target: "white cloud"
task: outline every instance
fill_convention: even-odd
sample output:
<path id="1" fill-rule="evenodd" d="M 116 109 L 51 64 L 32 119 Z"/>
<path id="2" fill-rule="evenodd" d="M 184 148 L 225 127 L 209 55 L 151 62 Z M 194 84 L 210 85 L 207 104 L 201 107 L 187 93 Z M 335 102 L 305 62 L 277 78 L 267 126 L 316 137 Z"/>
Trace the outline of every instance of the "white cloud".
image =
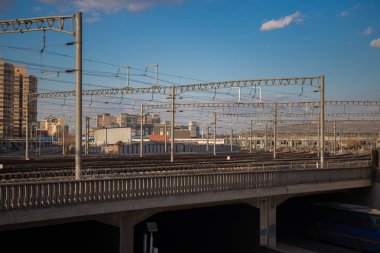
<path id="1" fill-rule="evenodd" d="M 380 47 L 380 38 L 376 39 L 375 39 L 371 41 L 370 46 L 373 47 Z"/>
<path id="2" fill-rule="evenodd" d="M 277 20 L 273 19 L 262 24 L 260 28 L 261 31 L 268 31 L 270 30 L 283 28 L 290 25 L 293 22 L 302 22 L 303 20 L 302 16 L 301 18 L 301 13 L 297 11 L 291 15 L 283 17 Z"/>
<path id="3" fill-rule="evenodd" d="M 373 34 L 374 30 L 373 28 L 369 26 L 368 28 L 367 26 L 367 28 L 363 30 L 362 34 L 366 35 L 370 35 Z"/>

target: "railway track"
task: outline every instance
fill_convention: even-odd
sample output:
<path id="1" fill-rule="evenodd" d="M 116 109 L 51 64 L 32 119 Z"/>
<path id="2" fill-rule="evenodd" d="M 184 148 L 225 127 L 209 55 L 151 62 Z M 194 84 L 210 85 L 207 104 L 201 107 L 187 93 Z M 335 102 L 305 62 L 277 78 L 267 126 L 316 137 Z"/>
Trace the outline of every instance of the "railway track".
<path id="1" fill-rule="evenodd" d="M 205 161 L 203 160 L 189 164 L 189 162 L 164 163 L 152 163 L 142 162 L 135 164 L 111 163 L 103 162 L 104 164 L 89 165 L 81 171 L 81 179 L 88 179 L 114 177 L 141 176 L 154 174 L 167 175 L 190 173 L 231 172 L 238 171 L 280 169 L 295 169 L 316 168 L 317 157 L 300 159 L 301 158 L 288 158 L 279 159 L 266 161 L 262 158 L 250 159 L 223 160 Z M 38 181 L 46 181 L 69 180 L 74 179 L 74 166 L 54 168 L 51 167 L 45 168 L 40 167 L 36 169 L 25 168 L 21 169 L 7 169 L 0 172 L 0 183 L 8 183 Z M 340 157 L 330 157 L 325 162 L 331 166 L 345 166 L 350 164 L 350 161 L 357 163 L 361 161 L 368 163 L 370 157 L 364 156 L 344 156 Z"/>
<path id="2" fill-rule="evenodd" d="M 94 166 L 104 167 L 105 165 L 110 166 L 126 165 L 155 164 L 170 164 L 170 156 L 166 155 L 138 157 L 120 156 L 85 156 L 82 161 L 83 167 Z M 74 167 L 75 161 L 73 157 L 58 157 L 54 158 L 27 160 L 6 160 L 0 161 L 3 166 L 3 170 L 8 171 L 9 169 L 21 171 L 29 169 L 36 170 L 40 169 L 57 168 L 57 167 L 62 168 Z M 205 163 L 213 161 L 218 161 L 225 160 L 227 156 L 230 156 L 233 161 L 244 159 L 253 159 L 257 160 L 268 159 L 272 159 L 272 153 L 258 153 L 254 154 L 246 153 L 225 153 L 216 155 L 208 154 L 178 155 L 176 157 L 176 161 L 172 164 L 191 162 Z M 304 153 L 279 153 L 277 160 L 284 159 L 299 159 L 316 158 L 316 154 Z M 355 157 L 355 159 L 366 156 L 346 156 L 337 156 L 340 157 Z"/>

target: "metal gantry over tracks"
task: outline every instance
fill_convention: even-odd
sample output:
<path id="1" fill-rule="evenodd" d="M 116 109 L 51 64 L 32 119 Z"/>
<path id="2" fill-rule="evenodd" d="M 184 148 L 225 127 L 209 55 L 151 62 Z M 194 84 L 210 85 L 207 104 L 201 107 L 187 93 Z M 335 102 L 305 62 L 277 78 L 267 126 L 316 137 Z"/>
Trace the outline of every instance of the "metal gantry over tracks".
<path id="1" fill-rule="evenodd" d="M 4 34 L 9 33 L 18 33 L 50 30 L 67 33 L 76 37 L 76 90 L 31 94 L 28 101 L 38 98 L 61 97 L 76 96 L 76 150 L 76 178 L 79 179 L 81 167 L 82 167 L 81 159 L 82 151 L 81 139 L 82 135 L 82 95 L 104 95 L 127 94 L 156 94 L 171 95 L 172 128 L 171 130 L 172 146 L 174 143 L 175 97 L 180 94 L 188 92 L 192 92 L 230 88 L 258 87 L 273 86 L 307 86 L 316 88 L 320 93 L 320 127 L 321 131 L 320 136 L 321 150 L 324 150 L 324 76 L 310 77 L 274 78 L 243 80 L 238 80 L 192 84 L 165 86 L 154 85 L 150 87 L 135 88 L 133 87 L 87 90 L 82 90 L 82 13 L 79 12 L 71 16 L 56 16 L 8 20 L 0 21 L 0 33 Z M 324 167 L 324 159 L 323 152 L 321 152 L 321 166 Z M 174 162 L 174 152 L 172 147 L 171 152 L 171 161 Z M 71 21 L 71 29 L 67 29 L 67 21 Z M 28 147 L 26 147 L 26 159 L 28 159 Z M 28 143 L 28 134 L 26 134 L 26 143 Z M 75 22 L 75 30 L 74 27 L 74 20 Z"/>
<path id="2" fill-rule="evenodd" d="M 320 93 L 320 99 L 319 103 L 320 111 L 320 128 L 321 130 L 319 139 L 321 144 L 319 149 L 324 150 L 324 76 L 318 76 L 316 77 L 304 77 L 282 78 L 253 79 L 247 80 L 238 80 L 218 82 L 213 82 L 193 84 L 188 84 L 173 86 L 162 86 L 154 85 L 151 87 L 142 87 L 138 88 L 134 87 L 114 88 L 83 90 L 81 95 L 100 95 L 133 94 L 155 94 L 168 95 L 170 96 L 171 104 L 166 107 L 171 113 L 171 146 L 171 162 L 174 162 L 174 136 L 175 114 L 175 109 L 179 107 L 175 103 L 176 96 L 188 92 L 195 92 L 221 89 L 234 88 L 280 86 L 306 86 L 316 88 Z M 40 98 L 67 97 L 70 96 L 76 96 L 76 92 L 72 91 L 56 91 L 54 92 L 38 93 L 33 96 Z M 151 108 L 157 108 L 160 106 L 141 105 L 141 114 L 144 114 L 144 109 Z M 324 156 L 322 151 L 322 154 L 320 158 L 321 167 L 324 167 Z M 226 105 L 226 103 L 219 103 L 220 106 Z M 245 104 L 238 104 L 240 106 Z"/>

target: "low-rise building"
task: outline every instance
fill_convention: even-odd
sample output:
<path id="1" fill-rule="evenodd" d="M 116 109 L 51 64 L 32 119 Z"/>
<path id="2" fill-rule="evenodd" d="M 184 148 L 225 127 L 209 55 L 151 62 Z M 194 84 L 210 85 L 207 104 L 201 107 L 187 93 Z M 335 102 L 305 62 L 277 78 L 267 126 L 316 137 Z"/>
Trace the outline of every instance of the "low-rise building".
<path id="1" fill-rule="evenodd" d="M 190 121 L 188 126 L 183 125 L 179 125 L 175 126 L 174 131 L 174 135 L 176 139 L 180 139 L 197 138 L 201 137 L 200 130 L 198 123 L 194 121 Z M 153 131 L 152 135 L 165 135 L 165 124 L 166 124 L 166 134 L 170 139 L 170 122 L 165 122 L 165 123 L 155 124 L 154 123 Z"/>
<path id="2" fill-rule="evenodd" d="M 94 134 L 95 144 L 98 146 L 102 146 L 113 145 L 119 143 L 130 143 L 131 141 L 131 128 L 127 127 L 122 127 L 124 128 L 110 128 L 96 129 L 94 130 Z"/>
<path id="3" fill-rule="evenodd" d="M 40 130 L 43 131 L 47 131 L 49 137 L 50 136 L 62 136 L 64 130 L 64 133 L 66 136 L 69 130 L 69 126 L 67 125 L 65 125 L 64 119 L 60 118 L 51 115 L 40 121 Z"/>

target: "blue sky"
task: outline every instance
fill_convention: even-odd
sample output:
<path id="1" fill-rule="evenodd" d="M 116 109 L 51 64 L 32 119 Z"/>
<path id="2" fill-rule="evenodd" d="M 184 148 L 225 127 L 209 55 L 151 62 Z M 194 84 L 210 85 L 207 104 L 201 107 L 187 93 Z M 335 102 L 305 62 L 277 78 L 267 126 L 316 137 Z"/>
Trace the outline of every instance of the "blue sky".
<path id="1" fill-rule="evenodd" d="M 289 1 L 275 0 L 248 1 L 206 0 L 66 0 L 63 6 L 59 0 L 0 0 L 0 19 L 10 19 L 54 15 L 71 14 L 79 10 L 84 12 L 84 58 L 120 65 L 130 64 L 132 67 L 143 70 L 149 64 L 159 64 L 160 79 L 181 83 L 196 83 L 195 79 L 165 77 L 163 73 L 209 81 L 325 75 L 326 81 L 326 99 L 380 100 L 380 1 L 372 0 L 363 1 L 339 0 L 293 0 Z M 61 66 L 65 65 L 73 67 L 73 60 L 56 58 L 48 55 L 30 54 L 21 50 L 11 50 L 4 47 L 0 48 L 0 54 L 3 58 L 23 60 Z M 42 34 L 0 35 L 0 46 L 8 45 L 36 48 L 42 48 Z M 57 51 L 65 54 L 74 55 L 74 50 L 61 45 L 73 39 L 66 35 L 48 32 L 46 39 L 47 50 Z M 125 73 L 125 69 L 109 66 L 103 66 L 94 62 L 84 62 L 84 68 Z M 105 85 L 105 81 L 93 76 L 86 76 L 83 81 Z M 112 87 L 121 85 L 121 81 L 108 80 L 106 85 Z"/>

